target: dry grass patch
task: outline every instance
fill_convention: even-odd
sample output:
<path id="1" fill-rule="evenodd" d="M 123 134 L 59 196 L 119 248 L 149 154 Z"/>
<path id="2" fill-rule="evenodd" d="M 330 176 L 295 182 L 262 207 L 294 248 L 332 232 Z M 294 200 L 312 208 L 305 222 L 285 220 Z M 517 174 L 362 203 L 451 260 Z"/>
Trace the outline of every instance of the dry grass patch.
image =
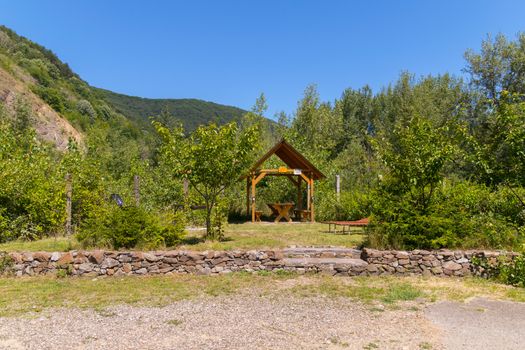
<path id="1" fill-rule="evenodd" d="M 204 276 L 182 275 L 146 277 L 102 278 L 98 279 L 76 278 L 59 279 L 48 277 L 14 278 L 0 278 L 0 316 L 15 315 L 28 312 L 39 312 L 47 308 L 64 307 L 73 307 L 103 309 L 109 306 L 124 304 L 133 304 L 149 306 L 162 306 L 178 300 L 229 295 L 246 295 L 256 297 L 273 297 L 294 298 L 311 297 L 346 298 L 371 304 L 381 303 L 394 307 L 399 303 L 415 301 L 422 302 L 441 300 L 455 300 L 462 301 L 475 296 L 483 296 L 494 299 L 525 301 L 525 289 L 507 286 L 484 280 L 473 278 L 454 279 L 450 278 L 394 277 L 367 277 L 347 278 L 316 275 L 298 275 L 280 272 L 255 274 L 240 273 L 218 276 Z"/>

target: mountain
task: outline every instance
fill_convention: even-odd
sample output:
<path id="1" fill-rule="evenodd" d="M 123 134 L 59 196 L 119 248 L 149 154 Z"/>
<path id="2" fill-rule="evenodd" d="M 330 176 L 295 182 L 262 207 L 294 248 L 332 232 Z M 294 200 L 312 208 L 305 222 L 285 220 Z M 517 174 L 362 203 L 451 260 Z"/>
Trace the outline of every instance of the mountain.
<path id="1" fill-rule="evenodd" d="M 181 121 L 187 130 L 192 130 L 201 124 L 205 124 L 211 121 L 221 124 L 233 121 L 239 121 L 246 111 L 239 108 L 196 99 L 152 99 L 125 95 L 102 89 L 97 89 L 103 97 L 115 110 L 129 118 L 141 123 L 146 122 L 149 124 L 149 117 L 160 115 L 163 111 L 167 111 L 177 120 Z"/>
<path id="2" fill-rule="evenodd" d="M 240 120 L 245 111 L 238 108 L 195 99 L 151 99 L 129 96 L 90 86 L 75 73 L 50 50 L 18 34 L 6 27 L 0 25 L 0 117 L 18 118 L 25 113 L 29 122 L 41 139 L 53 143 L 60 149 L 65 149 L 71 140 L 81 145 L 91 129 L 106 128 L 142 143 L 151 142 L 152 127 L 148 118 L 158 116 L 163 111 L 169 112 L 174 120 L 181 121 L 189 131 L 201 124 L 212 122 L 223 123 Z"/>

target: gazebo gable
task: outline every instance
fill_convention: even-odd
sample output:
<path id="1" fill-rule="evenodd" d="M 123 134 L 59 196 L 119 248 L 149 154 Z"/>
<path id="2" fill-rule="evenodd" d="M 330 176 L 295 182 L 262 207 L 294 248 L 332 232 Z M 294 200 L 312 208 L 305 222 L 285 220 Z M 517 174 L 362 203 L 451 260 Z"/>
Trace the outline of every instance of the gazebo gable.
<path id="1" fill-rule="evenodd" d="M 252 166 L 250 170 L 252 173 L 256 173 L 260 168 L 264 162 L 274 155 L 281 159 L 290 169 L 298 169 L 304 172 L 309 173 L 314 180 L 325 179 L 325 175 L 292 146 L 283 139 L 275 145 Z"/>

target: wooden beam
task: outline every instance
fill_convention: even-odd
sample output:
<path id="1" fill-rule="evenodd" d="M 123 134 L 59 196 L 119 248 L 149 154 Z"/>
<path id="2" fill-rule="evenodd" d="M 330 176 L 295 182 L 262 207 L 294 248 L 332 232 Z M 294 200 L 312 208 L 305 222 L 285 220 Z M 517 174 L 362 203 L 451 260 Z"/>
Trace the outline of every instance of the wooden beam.
<path id="1" fill-rule="evenodd" d="M 310 181 L 308 179 L 307 184 L 307 195 L 306 199 L 307 201 L 307 205 L 306 209 L 309 210 L 311 209 L 311 195 L 310 191 L 311 191 Z"/>
<path id="2" fill-rule="evenodd" d="M 255 183 L 256 178 L 254 177 L 252 177 L 252 181 L 251 186 L 252 191 L 251 195 L 252 195 L 251 201 L 251 205 L 252 223 L 255 223 L 255 219 L 256 203 L 255 199 L 256 197 L 256 189 L 255 191 L 256 185 L 256 181 Z"/>
<path id="3" fill-rule="evenodd" d="M 310 182 L 310 178 L 309 178 L 303 173 L 301 173 L 300 176 L 304 179 L 307 184 L 311 183 Z"/>
<path id="4" fill-rule="evenodd" d="M 301 184 L 302 184 L 301 178 L 298 178 L 297 185 L 297 206 L 298 210 L 302 210 L 303 206 L 302 199 L 302 188 Z"/>
<path id="5" fill-rule="evenodd" d="M 310 191 L 311 193 L 311 209 L 310 207 L 311 222 L 315 222 L 315 218 L 314 203 L 314 179 L 311 179 L 310 183 L 311 183 L 310 187 L 311 187 Z"/>
<path id="6" fill-rule="evenodd" d="M 250 200 L 251 202 L 250 193 L 250 180 L 247 176 L 246 181 L 246 215 L 249 216 L 250 214 Z"/>
<path id="7" fill-rule="evenodd" d="M 255 178 L 254 182 L 255 180 L 255 185 L 260 181 L 266 176 L 266 172 L 262 172 Z"/>

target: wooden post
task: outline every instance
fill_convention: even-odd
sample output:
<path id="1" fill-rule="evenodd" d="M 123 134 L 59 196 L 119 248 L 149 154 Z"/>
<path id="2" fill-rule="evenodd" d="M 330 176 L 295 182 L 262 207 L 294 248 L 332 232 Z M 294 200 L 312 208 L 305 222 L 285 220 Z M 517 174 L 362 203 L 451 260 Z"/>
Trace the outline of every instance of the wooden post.
<path id="1" fill-rule="evenodd" d="M 297 199 L 298 203 L 297 204 L 298 210 L 302 210 L 303 209 L 302 192 L 302 185 L 301 187 L 302 182 L 301 177 L 298 177 L 297 186 Z"/>
<path id="2" fill-rule="evenodd" d="M 336 184 L 335 182 L 336 192 L 336 197 L 339 202 L 340 196 L 340 175 L 336 175 L 336 180 L 335 178 Z"/>
<path id="3" fill-rule="evenodd" d="M 189 194 L 189 180 L 186 178 L 184 178 L 183 181 L 183 193 L 186 201 L 188 200 Z"/>
<path id="4" fill-rule="evenodd" d="M 255 223 L 255 219 L 256 203 L 256 183 L 255 181 L 256 179 L 254 175 L 252 178 L 251 191 L 252 189 L 251 198 L 251 209 L 252 219 L 252 223 Z"/>
<path id="5" fill-rule="evenodd" d="M 311 189 L 310 180 L 308 180 L 307 183 L 307 210 L 311 210 L 311 192 L 310 194 Z"/>
<path id="6" fill-rule="evenodd" d="M 140 202 L 140 187 L 139 189 L 140 183 L 140 178 L 138 175 L 134 175 L 134 192 L 135 202 L 136 206 L 139 206 Z"/>
<path id="7" fill-rule="evenodd" d="M 249 216 L 250 214 L 250 200 L 251 202 L 250 193 L 250 181 L 248 176 L 246 179 L 246 215 Z"/>
<path id="8" fill-rule="evenodd" d="M 310 191 L 311 195 L 310 206 L 311 222 L 315 222 L 314 203 L 314 180 L 313 178 L 309 181 L 311 182 Z"/>
<path id="9" fill-rule="evenodd" d="M 72 175 L 68 173 L 67 173 L 65 177 L 66 185 L 65 183 L 66 205 L 66 213 L 65 234 L 67 235 L 71 235 L 72 233 L 72 223 L 71 219 L 72 215 Z"/>

